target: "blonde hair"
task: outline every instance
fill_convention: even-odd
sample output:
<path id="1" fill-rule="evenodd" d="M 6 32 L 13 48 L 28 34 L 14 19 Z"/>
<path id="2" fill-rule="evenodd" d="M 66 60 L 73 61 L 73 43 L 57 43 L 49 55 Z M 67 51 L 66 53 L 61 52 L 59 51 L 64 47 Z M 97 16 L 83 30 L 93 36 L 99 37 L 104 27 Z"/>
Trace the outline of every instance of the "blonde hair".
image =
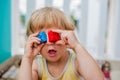
<path id="1" fill-rule="evenodd" d="M 27 33 L 26 31 L 27 36 L 28 36 L 36 31 L 40 30 L 44 28 L 48 28 L 55 27 L 60 29 L 69 30 L 74 30 L 74 24 L 73 26 L 72 22 L 69 21 L 66 17 L 64 13 L 56 8 L 50 7 L 46 7 L 41 9 L 40 9 L 34 12 L 32 13 L 34 14 L 32 14 L 27 27 Z"/>

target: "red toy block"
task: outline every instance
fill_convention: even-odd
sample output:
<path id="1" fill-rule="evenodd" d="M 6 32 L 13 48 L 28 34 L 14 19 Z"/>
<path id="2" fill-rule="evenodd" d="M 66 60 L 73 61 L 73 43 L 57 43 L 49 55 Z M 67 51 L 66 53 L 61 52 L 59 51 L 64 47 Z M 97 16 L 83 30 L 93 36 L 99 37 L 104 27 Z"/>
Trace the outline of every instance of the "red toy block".
<path id="1" fill-rule="evenodd" d="M 49 30 L 48 35 L 49 42 L 55 42 L 61 39 L 59 33 L 51 31 L 50 32 Z"/>

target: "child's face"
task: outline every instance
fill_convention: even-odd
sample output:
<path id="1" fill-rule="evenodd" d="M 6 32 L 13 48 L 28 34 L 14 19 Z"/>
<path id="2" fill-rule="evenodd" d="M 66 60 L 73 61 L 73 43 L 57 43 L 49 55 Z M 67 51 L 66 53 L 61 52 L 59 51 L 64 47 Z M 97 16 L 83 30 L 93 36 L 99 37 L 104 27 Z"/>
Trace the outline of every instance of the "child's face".
<path id="1" fill-rule="evenodd" d="M 54 43 L 51 42 L 46 42 L 45 45 L 42 47 L 41 51 L 40 51 L 41 55 L 46 58 L 46 60 L 51 61 L 51 62 L 54 62 L 59 60 L 62 59 L 65 56 L 65 54 L 67 54 L 66 52 L 68 51 L 66 50 L 66 45 L 65 45 L 65 42 L 63 40 L 60 40 Z M 41 31 L 45 31 L 47 33 L 48 31 L 52 29 L 46 29 Z M 53 29 L 53 28 L 52 28 Z"/>

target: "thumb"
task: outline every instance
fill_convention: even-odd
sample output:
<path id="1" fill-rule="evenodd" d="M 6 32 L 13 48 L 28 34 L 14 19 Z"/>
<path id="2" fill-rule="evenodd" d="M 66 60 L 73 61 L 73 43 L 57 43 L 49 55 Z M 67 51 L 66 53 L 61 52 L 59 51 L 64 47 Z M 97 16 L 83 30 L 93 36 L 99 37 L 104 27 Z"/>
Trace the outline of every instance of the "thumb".
<path id="1" fill-rule="evenodd" d="M 41 44 L 37 47 L 37 50 L 40 52 L 44 45 L 44 43 L 43 43 Z"/>
<path id="2" fill-rule="evenodd" d="M 38 55 L 44 45 L 45 44 L 41 44 L 39 45 L 38 45 L 34 51 L 34 56 Z"/>

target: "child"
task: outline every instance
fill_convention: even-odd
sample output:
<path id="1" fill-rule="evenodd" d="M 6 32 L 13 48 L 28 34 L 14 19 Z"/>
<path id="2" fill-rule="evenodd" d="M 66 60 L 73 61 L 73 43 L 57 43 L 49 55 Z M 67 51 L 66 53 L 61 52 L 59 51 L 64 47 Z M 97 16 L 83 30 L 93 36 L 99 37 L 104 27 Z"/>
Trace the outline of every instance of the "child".
<path id="1" fill-rule="evenodd" d="M 66 17 L 63 12 L 55 8 L 50 7 L 46 7 L 44 8 L 43 8 L 34 12 L 31 17 L 29 23 L 27 30 L 27 34 L 28 38 L 24 49 L 24 55 L 22 61 L 18 78 L 18 80 L 80 80 L 80 76 L 81 76 L 86 80 L 103 80 L 103 75 L 100 69 L 96 63 L 95 61 L 83 47 L 77 39 L 73 31 L 74 30 L 74 26 Z M 47 35 L 48 38 L 48 32 L 51 31 L 52 31 L 59 34 L 61 38 L 61 39 L 55 42 L 50 42 L 48 39 L 46 43 L 41 43 L 41 39 L 40 39 L 37 37 L 36 37 L 39 33 L 44 31 Z M 34 60 L 34 59 L 38 54 L 42 55 L 38 57 L 38 61 Z M 74 53 L 71 53 L 67 48 L 73 49 Z M 39 45 L 35 46 L 33 45 L 37 43 Z"/>

